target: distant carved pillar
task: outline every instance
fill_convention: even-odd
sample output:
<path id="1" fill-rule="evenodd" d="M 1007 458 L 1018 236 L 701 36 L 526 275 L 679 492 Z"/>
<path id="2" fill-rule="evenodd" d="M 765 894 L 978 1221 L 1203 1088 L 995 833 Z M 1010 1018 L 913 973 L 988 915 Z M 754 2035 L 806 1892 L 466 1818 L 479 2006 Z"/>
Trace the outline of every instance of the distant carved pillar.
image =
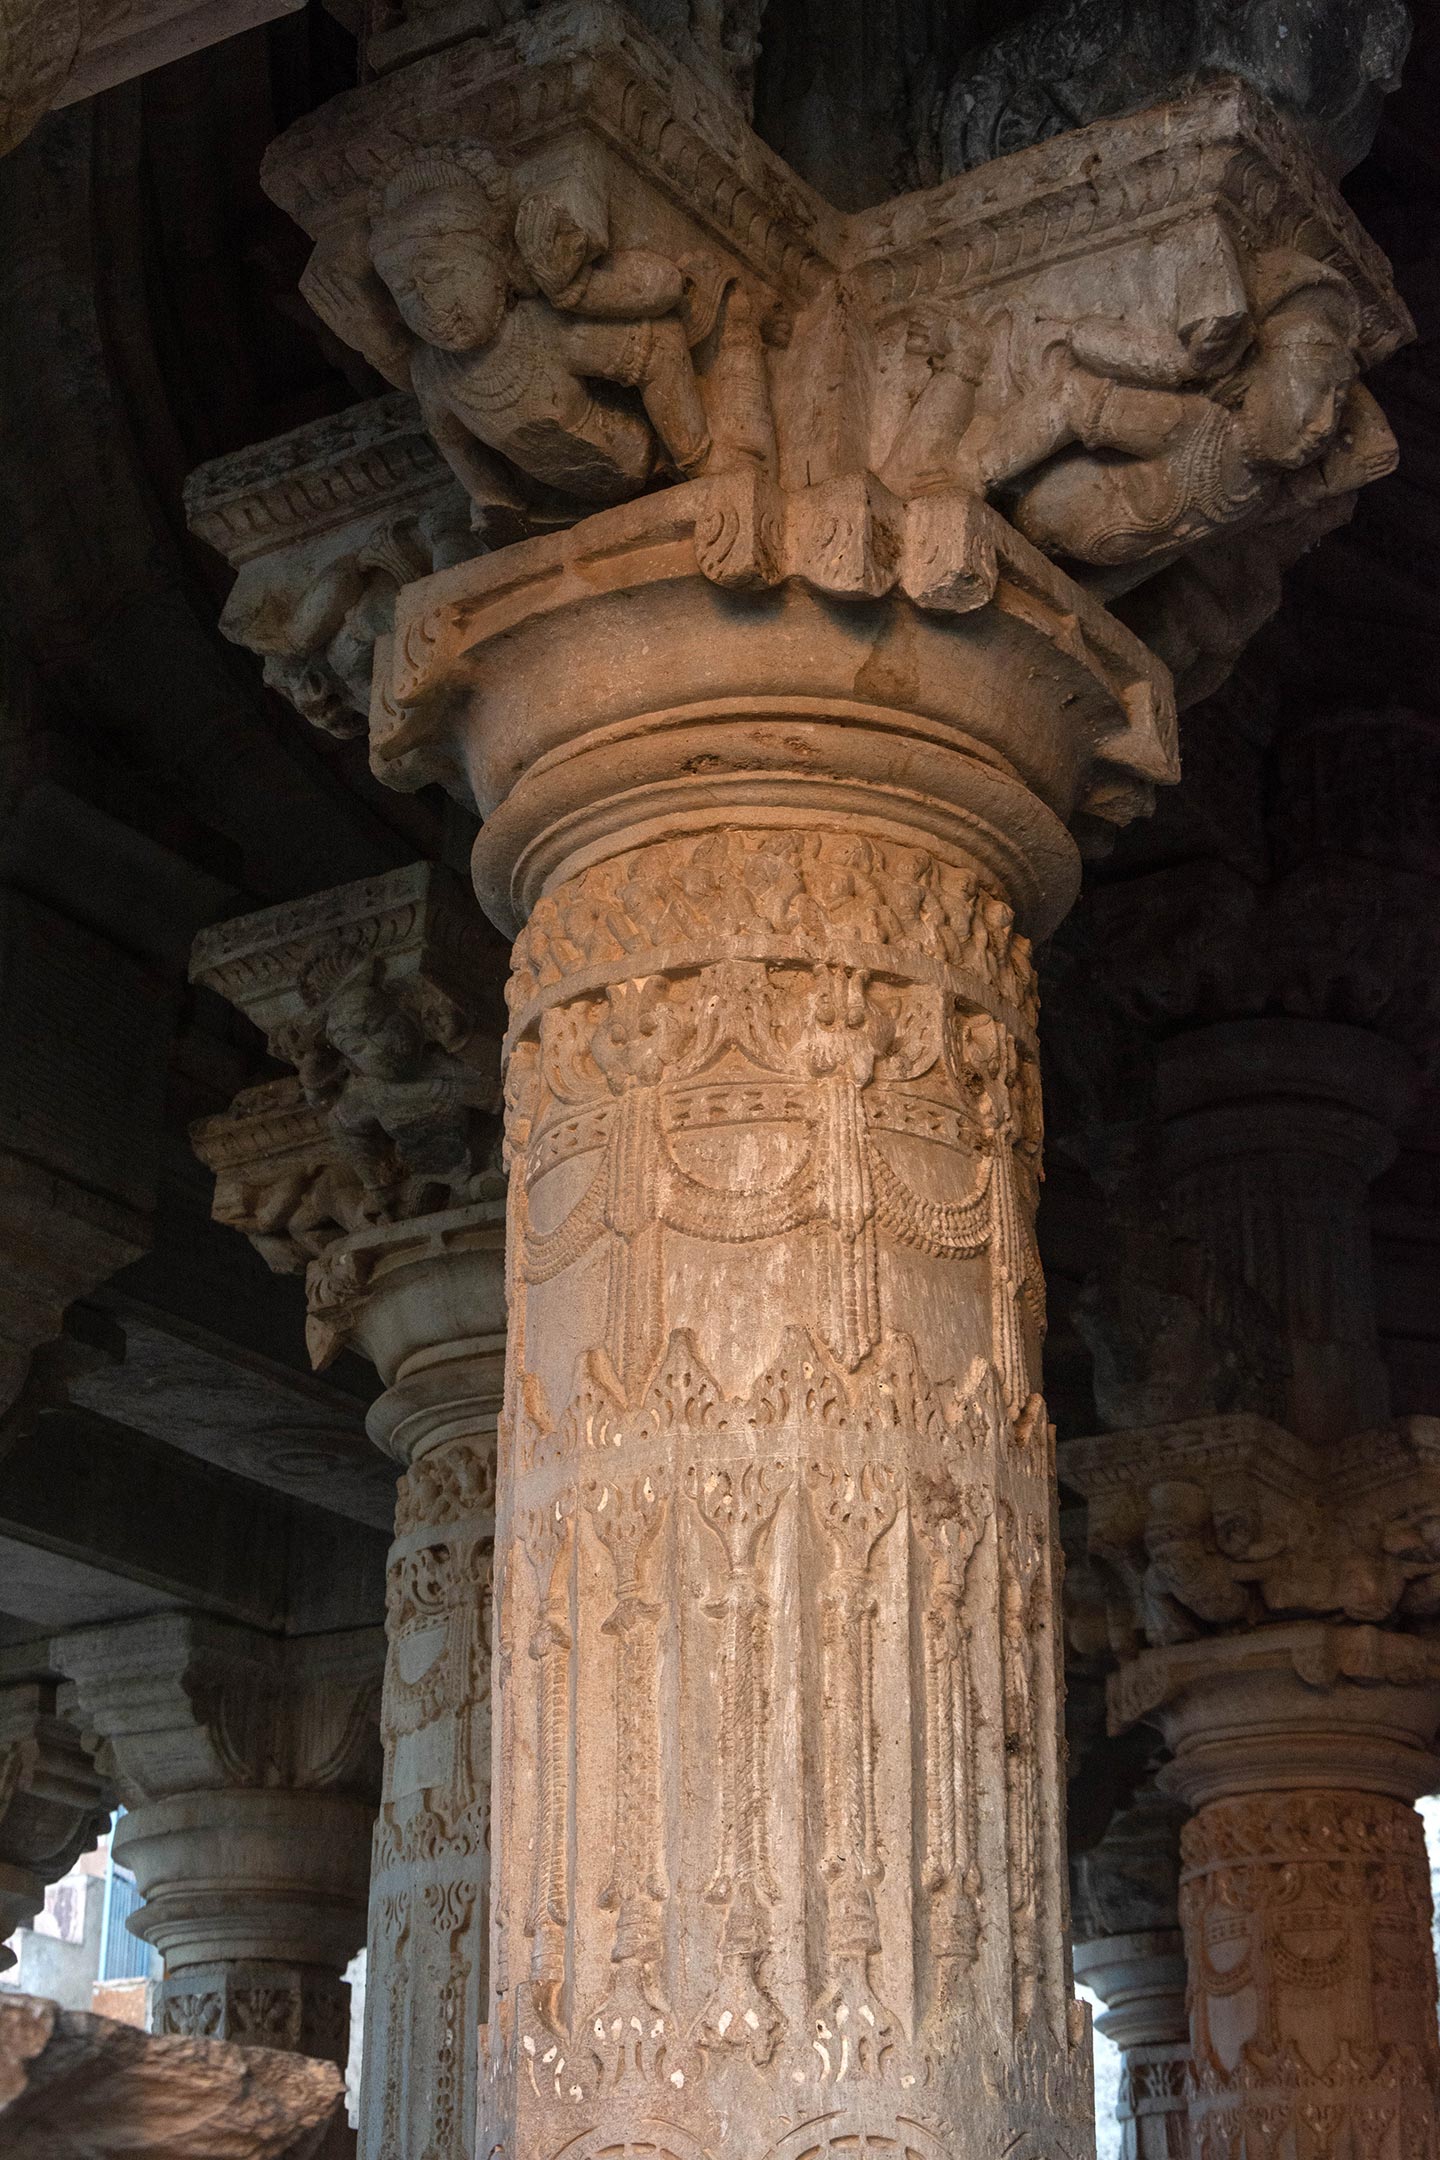
<path id="1" fill-rule="evenodd" d="M 1244 528 L 1273 569 L 1394 455 L 1357 373 L 1406 334 L 1380 260 L 1271 115 L 1233 84 L 1024 154 L 937 192 L 842 218 L 760 144 L 711 68 L 696 75 L 627 15 L 553 6 L 430 55 L 422 11 L 402 21 L 407 60 L 294 127 L 267 154 L 264 185 L 316 241 L 303 289 L 331 326 L 405 389 L 467 494 L 487 553 L 402 587 L 372 651 L 371 769 L 401 789 L 438 779 L 485 819 L 472 863 L 481 903 L 515 943 L 508 1037 L 509 1331 L 497 1488 L 493 1955 L 479 2077 L 479 2151 L 788 2156 L 883 2141 L 919 2156 L 1075 2156 L 1090 2146 L 1088 2052 L 1068 1970 L 1049 1427 L 1038 1391 L 1044 1297 L 1032 1232 L 1041 1137 L 1031 950 L 1073 899 L 1082 837 L 1128 822 L 1178 770 L 1166 669 L 1087 588 L 1151 587 L 1148 621 L 1190 605 L 1176 555 Z M 361 1312 L 379 1271 L 346 1289 L 338 1243 L 315 1264 L 311 1306 Z"/>
<path id="2" fill-rule="evenodd" d="M 57 1637 L 51 1655 L 69 1680 L 60 1702 L 95 1746 L 98 1766 L 127 1807 L 113 1850 L 134 1873 L 143 1901 L 134 1926 L 165 1960 L 159 2012 L 163 2031 L 298 2051 L 343 2064 L 348 2042 L 348 1996 L 342 1972 L 363 1938 L 369 1844 L 378 1769 L 374 1722 L 382 1656 L 378 1630 L 285 1640 L 187 1614 L 164 1614 Z"/>
<path id="3" fill-rule="evenodd" d="M 1380 1355 L 1368 1212 L 1369 1186 L 1395 1158 L 1398 1128 L 1415 1094 L 1416 1069 L 1405 1051 L 1370 1031 L 1309 1018 L 1266 1018 L 1203 1027 L 1172 1038 L 1160 1050 L 1157 1105 L 1164 1122 L 1160 1162 L 1174 1230 L 1208 1252 L 1219 1280 L 1245 1287 L 1274 1315 L 1284 1356 L 1286 1424 L 1312 1440 L 1337 1439 L 1383 1421 L 1390 1409 L 1388 1378 Z"/>
<path id="4" fill-rule="evenodd" d="M 1266 1420 L 1239 1414 L 1069 1444 L 1063 1474 L 1090 1499 L 1090 1552 L 1112 1572 L 1114 1639 L 1134 1646 L 1110 1684 L 1112 1730 L 1150 1718 L 1172 1751 L 1159 1782 L 1196 1814 L 1182 1833 L 1182 1896 L 1194 2074 L 1190 2128 L 1199 2160 L 1271 2140 L 1305 2160 L 1347 2153 L 1434 2154 L 1440 2141 L 1440 2072 L 1428 1871 L 1419 1819 L 1408 1804 L 1440 1780 L 1440 1650 L 1421 1632 L 1440 1606 L 1440 1430 L 1423 1418 L 1314 1448 Z"/>
<path id="5" fill-rule="evenodd" d="M 193 1132 L 198 1153 L 217 1172 L 216 1217 L 244 1231 L 276 1269 L 307 1269 L 310 1352 L 323 1365 L 345 1344 L 369 1356 L 387 1387 L 368 1418 L 371 1437 L 402 1467 L 387 1575 L 387 1650 L 381 1716 L 385 1771 L 371 1866 L 360 2143 L 372 2160 L 457 2160 L 471 2150 L 477 2095 L 477 2035 L 488 1984 L 492 1612 L 496 1431 L 504 1374 L 504 1199 L 498 1164 L 499 1039 L 483 1025 L 488 1006 L 499 1012 L 504 951 L 457 880 L 423 865 L 221 925 L 197 942 L 193 973 L 264 1027 L 273 1053 L 298 1065 L 300 1077 L 253 1089 Z M 324 489 L 353 503 L 360 483 L 329 467 Z"/>
<path id="6" fill-rule="evenodd" d="M 1072 1859 L 1075 1974 L 1108 2006 L 1096 2023 L 1123 2053 L 1123 2067 L 1118 2109 L 1122 2130 L 1121 2160 L 1193 2160 L 1189 2123 L 1190 2035 L 1186 2004 L 1186 1965 L 1179 1923 L 1179 1837 L 1185 1811 L 1151 1786 L 1113 1820 L 1100 1844 Z"/>
<path id="7" fill-rule="evenodd" d="M 30 1926 L 43 1903 L 47 1886 L 63 1877 L 81 1854 L 92 1847 L 108 1827 L 110 1806 L 93 1762 L 78 1733 L 57 1713 L 55 1680 L 48 1671 L 35 1671 L 33 1651 L 0 1652 L 0 1971 L 16 1962 L 5 1946 L 16 1929 Z"/>

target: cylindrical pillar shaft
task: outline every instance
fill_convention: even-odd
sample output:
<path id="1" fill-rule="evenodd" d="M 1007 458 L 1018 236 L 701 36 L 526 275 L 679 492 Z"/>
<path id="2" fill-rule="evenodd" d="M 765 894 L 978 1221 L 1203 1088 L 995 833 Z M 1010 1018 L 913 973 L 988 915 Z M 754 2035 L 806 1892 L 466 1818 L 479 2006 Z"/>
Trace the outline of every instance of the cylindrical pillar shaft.
<path id="1" fill-rule="evenodd" d="M 1436 1782 L 1434 1739 L 1440 1719 L 1440 1660 L 1432 1646 L 1388 1631 L 1306 1623 L 1144 1653 L 1121 1684 L 1154 1688 L 1158 1718 L 1174 1753 L 1162 1783 L 1195 1811 L 1181 1833 L 1180 1914 L 1185 1938 L 1193 2075 L 1190 2117 L 1195 2160 L 1273 2151 L 1300 2160 L 1429 2160 L 1440 2151 L 1440 2062 L 1429 1872 L 1421 1822 L 1411 1802 Z"/>
<path id="2" fill-rule="evenodd" d="M 1066 1956 L 1049 1434 L 1036 1390 L 1043 1296 L 1032 1230 L 1039 1133 L 1030 960 L 1002 899 L 954 860 L 817 823 L 813 830 L 746 824 L 638 848 L 552 888 L 517 944 L 510 1051 L 510 1361 L 500 1483 L 495 1975 L 479 2146 L 536 2154 L 615 2133 L 685 2157 L 741 2130 L 749 2151 L 904 2131 L 914 2151 L 988 2155 L 1060 2129 L 1082 2149 L 1089 2100 Z M 608 966 L 563 964 L 597 922 L 620 941 Z"/>
<path id="3" fill-rule="evenodd" d="M 1278 1325 L 1286 1367 L 1286 1424 L 1307 1440 L 1327 1442 L 1383 1422 L 1389 1410 L 1389 1388 L 1379 1345 L 1368 1220 L 1369 1185 L 1395 1156 L 1395 1131 L 1414 1085 L 1414 1067 L 1404 1052 L 1375 1034 L 1325 1021 L 1271 1018 L 1222 1023 L 1177 1036 L 1162 1049 L 1158 1090 L 1166 1124 L 1163 1162 L 1175 1227 L 1209 1251 L 1223 1279 L 1261 1296 Z"/>
<path id="4" fill-rule="evenodd" d="M 1383 1795 L 1315 1790 L 1252 1793 L 1203 1806 L 1183 1833 L 1182 1909 L 1188 1958 L 1196 2085 L 1191 2107 L 1197 2160 L 1247 2151 L 1272 2126 L 1283 2126 L 1296 2160 L 1403 2160 L 1436 2152 L 1436 2094 L 1440 2079 L 1429 1869 L 1421 1822 L 1413 1806 Z"/>
<path id="5" fill-rule="evenodd" d="M 496 1433 L 503 1359 L 503 1207 L 484 1203 L 347 1239 L 339 1263 L 362 1269 L 368 1294 L 356 1317 L 356 1337 L 389 1385 L 369 1415 L 371 1438 L 407 1467 L 398 1483 L 395 1531 L 387 1568 L 387 1652 L 381 1711 L 385 1771 L 373 1845 L 360 2106 L 361 2160 L 468 2160 L 474 2150 L 478 2029 L 487 2014 L 489 1936 L 492 1622 Z"/>

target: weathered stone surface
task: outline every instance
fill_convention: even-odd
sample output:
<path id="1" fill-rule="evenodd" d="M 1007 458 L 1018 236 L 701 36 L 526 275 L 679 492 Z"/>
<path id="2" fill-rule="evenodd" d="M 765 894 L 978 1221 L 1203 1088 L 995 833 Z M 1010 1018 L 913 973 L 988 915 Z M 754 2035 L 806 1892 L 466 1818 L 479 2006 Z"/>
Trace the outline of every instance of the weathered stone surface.
<path id="1" fill-rule="evenodd" d="M 403 584 L 476 551 L 479 541 L 470 531 L 470 504 L 426 432 L 413 401 L 396 394 L 200 468 L 186 481 L 186 515 L 192 531 L 224 555 L 239 572 L 219 622 L 225 634 L 264 656 L 266 684 L 286 695 L 307 720 L 338 737 L 363 736 L 369 705 L 373 647 L 392 627 L 394 595 Z"/>
<path id="2" fill-rule="evenodd" d="M 477 504 L 540 521 L 637 491 L 652 475 L 773 474 L 787 493 L 842 475 L 878 474 L 892 493 L 1003 491 L 1012 518 L 1046 548 L 1126 576 L 1220 530 L 1271 526 L 1290 560 L 1293 528 L 1389 466 L 1394 446 L 1355 374 L 1405 333 L 1379 265 L 1265 107 L 1234 84 L 1017 155 L 988 173 L 841 220 L 779 168 L 725 104 L 622 18 L 594 5 L 539 14 L 360 91 L 291 131 L 266 161 L 267 186 L 318 240 L 307 287 L 321 313 L 399 385 L 415 387 L 430 428 Z M 1096 158 L 1114 183 L 1098 220 L 1087 190 Z M 1078 265 L 1064 236 L 1083 199 L 1087 246 Z M 640 393 L 597 403 L 586 385 L 595 380 Z M 642 114 L 671 113 L 653 151 Z M 818 386 L 848 380 L 842 412 Z"/>
<path id="3" fill-rule="evenodd" d="M 1077 2154 L 1088 2142 L 1087 2063 L 1066 1967 L 1050 1431 L 1038 1385 L 1044 1299 L 1033 1230 L 1040 1136 L 1031 951 L 1074 897 L 1080 837 L 1125 824 L 1178 769 L 1168 657 L 1194 685 L 1217 678 L 1277 592 L 1278 568 L 1392 461 L 1391 437 L 1357 376 L 1407 334 L 1382 264 L 1281 123 L 1230 81 L 845 219 L 786 174 L 714 85 L 604 6 L 546 7 L 365 85 L 290 131 L 267 159 L 266 185 L 316 242 L 305 290 L 328 324 L 417 401 L 489 539 L 513 542 L 402 587 L 372 653 L 371 766 L 402 789 L 437 779 L 482 816 L 475 889 L 515 943 L 507 1050 L 509 1184 L 507 1384 L 493 1482 L 480 1414 L 494 1341 L 463 1336 L 495 1252 L 478 1185 L 430 1200 L 395 1174 L 409 1142 L 326 1020 L 388 1183 L 351 1150 L 341 1181 L 373 1204 L 356 1220 L 329 1199 L 300 1225 L 320 1354 L 329 1314 L 376 1359 L 389 1388 L 371 1428 L 408 1465 L 392 1573 L 384 1830 L 371 2151 L 407 2148 L 405 2045 L 419 2048 L 433 2148 L 463 2154 L 475 2079 L 480 2146 L 531 2159 L 645 2143 L 675 2157 L 891 2140 L 920 2155 Z M 481 1645 L 494 1628 L 494 1808 L 484 1825 Z M 342 1114 L 291 1135 L 296 1151 L 344 1156 Z M 493 1864 L 492 1969 L 480 1976 L 484 1827 Z M 489 2003 L 476 2070 L 457 2039 L 475 2001 Z M 341 1018 L 346 1041 L 381 1032 L 383 999 Z M 1174 1934 L 1159 1957 L 1173 2014 Z"/>
<path id="4" fill-rule="evenodd" d="M 343 2148 L 343 2083 L 332 2065 L 261 2049 L 241 2050 L 212 2041 L 148 2035 L 129 2025 L 65 2009 L 38 1998 L 0 1992 L 0 2130 L 8 2160 L 105 2160 L 143 2153 L 146 2160 L 338 2160 Z"/>

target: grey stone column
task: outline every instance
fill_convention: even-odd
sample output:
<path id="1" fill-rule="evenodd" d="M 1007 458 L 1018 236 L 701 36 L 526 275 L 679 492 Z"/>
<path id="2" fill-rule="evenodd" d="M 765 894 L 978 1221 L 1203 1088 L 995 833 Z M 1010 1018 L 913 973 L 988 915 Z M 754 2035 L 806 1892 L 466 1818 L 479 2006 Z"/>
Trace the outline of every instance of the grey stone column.
<path id="1" fill-rule="evenodd" d="M 60 1701 L 94 1746 L 101 1775 L 112 1782 L 128 1811 L 116 1834 L 115 1855 L 133 1870 L 144 1902 L 133 1926 L 164 1958 L 160 2014 L 162 2030 L 298 2051 L 343 2064 L 348 2040 L 348 1994 L 340 1976 L 363 1938 L 369 1846 L 378 1777 L 376 1719 L 382 1649 L 378 1630 L 287 1640 L 185 1614 L 166 1614 L 57 1637 L 51 1655 L 69 1680 Z"/>

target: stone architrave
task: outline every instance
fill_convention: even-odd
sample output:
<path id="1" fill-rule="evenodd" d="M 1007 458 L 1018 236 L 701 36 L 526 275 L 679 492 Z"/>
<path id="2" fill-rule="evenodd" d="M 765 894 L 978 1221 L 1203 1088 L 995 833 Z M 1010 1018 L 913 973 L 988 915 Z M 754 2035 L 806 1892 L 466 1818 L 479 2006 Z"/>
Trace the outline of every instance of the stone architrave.
<path id="1" fill-rule="evenodd" d="M 35 1672 L 32 1652 L 0 1652 L 0 1970 L 16 1962 L 5 1946 L 16 1929 L 30 1926 L 43 1903 L 46 1887 L 64 1876 L 80 1854 L 94 1845 L 108 1826 L 110 1807 L 93 1762 L 78 1733 L 57 1714 L 54 1676 Z"/>
<path id="2" fill-rule="evenodd" d="M 504 1201 L 498 1170 L 499 1039 L 485 1027 L 489 1003 L 499 1004 L 502 951 L 457 880 L 423 865 L 219 926 L 197 943 L 193 972 L 263 1028 L 275 1053 L 298 1066 L 298 1077 L 246 1091 L 228 1112 L 194 1128 L 196 1150 L 217 1175 L 215 1215 L 245 1232 L 274 1268 L 307 1271 L 310 1351 L 321 1364 L 346 1343 L 370 1357 L 386 1386 L 368 1421 L 373 1438 L 401 1467 L 387 1580 L 387 1657 L 380 1715 L 385 1772 L 372 1852 L 361 2108 L 364 2152 L 455 2160 L 469 2151 L 477 2098 L 477 2042 L 488 1978 L 492 1601 L 496 1435 L 504 1372 Z"/>
<path id="3" fill-rule="evenodd" d="M 57 1637 L 51 1658 L 68 1677 L 59 1703 L 96 1751 L 97 1766 L 128 1810 L 115 1836 L 115 1855 L 133 1870 L 144 1902 L 133 1930 L 155 1945 L 165 1962 L 159 2013 L 162 2030 L 318 2055 L 343 2064 L 348 2043 L 348 1999 L 341 1975 L 363 1938 L 376 1772 L 375 1719 L 382 1651 L 378 1629 L 306 1638 L 278 1638 L 188 1614 L 163 1614 Z"/>
<path id="4" fill-rule="evenodd" d="M 1383 264 L 1275 118 L 1234 83 L 1049 144 L 937 190 L 843 220 L 794 180 L 723 101 L 622 14 L 589 4 L 555 6 L 370 83 L 290 130 L 266 158 L 265 185 L 317 241 L 304 284 L 314 306 L 418 404 L 483 521 L 501 511 L 533 536 L 403 589 L 375 654 L 371 765 L 394 786 L 440 779 L 485 818 L 473 865 L 481 902 L 516 939 L 508 1031 L 509 1357 L 496 1499 L 494 1914 L 476 2149 L 532 2160 L 615 2152 L 799 2155 L 879 2142 L 958 2160 L 1079 2156 L 1091 2143 L 1088 2054 L 1068 1975 L 1050 1430 L 1037 1389 L 1044 1300 L 1032 1229 L 1041 1139 L 1029 938 L 1049 932 L 1075 893 L 1078 832 L 1127 822 L 1178 769 L 1169 676 L 1100 597 L 1159 585 L 1191 546 L 1333 512 L 1394 450 L 1356 374 L 1406 334 Z"/>

